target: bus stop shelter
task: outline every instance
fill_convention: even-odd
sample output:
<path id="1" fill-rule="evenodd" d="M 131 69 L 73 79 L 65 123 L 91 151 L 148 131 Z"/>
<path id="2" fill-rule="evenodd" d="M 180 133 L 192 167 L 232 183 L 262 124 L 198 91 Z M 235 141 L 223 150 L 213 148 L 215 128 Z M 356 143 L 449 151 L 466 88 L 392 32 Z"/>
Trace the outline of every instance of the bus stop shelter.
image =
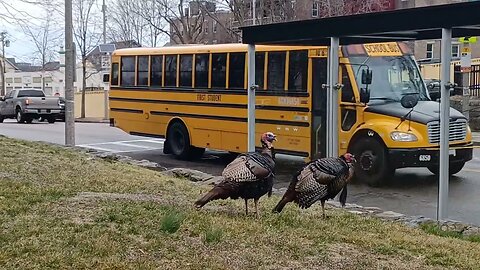
<path id="1" fill-rule="evenodd" d="M 255 66 L 255 45 L 265 44 L 274 45 L 296 45 L 329 46 L 327 113 L 327 156 L 338 156 L 338 130 L 336 125 L 338 117 L 338 96 L 336 92 L 339 87 L 338 77 L 339 61 L 339 46 L 344 45 L 399 41 L 411 41 L 435 39 L 441 39 L 441 66 L 440 137 L 440 168 L 437 219 L 444 220 L 447 216 L 449 169 L 449 109 L 450 105 L 449 92 L 453 85 L 450 81 L 451 44 L 453 38 L 480 36 L 480 1 L 468 2 L 406 9 L 318 19 L 242 27 L 242 42 L 249 45 L 248 56 L 248 67 Z M 255 151 L 255 69 L 248 68 L 248 151 Z"/>

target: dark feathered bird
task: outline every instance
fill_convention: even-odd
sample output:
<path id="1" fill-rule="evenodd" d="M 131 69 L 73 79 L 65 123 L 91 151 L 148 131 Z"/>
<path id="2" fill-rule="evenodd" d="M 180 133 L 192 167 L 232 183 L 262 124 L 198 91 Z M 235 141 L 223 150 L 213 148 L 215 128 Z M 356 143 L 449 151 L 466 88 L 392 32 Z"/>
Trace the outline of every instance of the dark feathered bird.
<path id="1" fill-rule="evenodd" d="M 308 208 L 317 201 L 321 201 L 323 218 L 325 217 L 324 202 L 329 199 L 333 199 L 342 190 L 340 197 L 340 201 L 343 207 L 345 205 L 347 194 L 347 184 L 352 177 L 354 172 L 355 157 L 351 154 L 347 153 L 340 157 L 316 159 L 310 162 L 301 168 L 294 176 L 286 192 L 280 201 L 273 210 L 274 213 L 280 213 L 286 204 L 293 201 L 301 208 Z"/>
<path id="2" fill-rule="evenodd" d="M 194 203 L 197 208 L 203 207 L 207 203 L 213 200 L 230 198 L 235 199 L 241 198 L 245 200 L 245 210 L 248 215 L 248 200 L 254 198 L 256 214 L 258 218 L 258 202 L 259 198 L 268 193 L 269 198 L 271 196 L 274 178 L 275 156 L 273 145 L 273 141 L 276 140 L 276 136 L 271 132 L 266 132 L 261 137 L 262 149 L 258 152 L 252 152 L 241 154 L 234 160 L 225 167 L 222 174 L 223 180 L 209 191 L 209 192 Z"/>

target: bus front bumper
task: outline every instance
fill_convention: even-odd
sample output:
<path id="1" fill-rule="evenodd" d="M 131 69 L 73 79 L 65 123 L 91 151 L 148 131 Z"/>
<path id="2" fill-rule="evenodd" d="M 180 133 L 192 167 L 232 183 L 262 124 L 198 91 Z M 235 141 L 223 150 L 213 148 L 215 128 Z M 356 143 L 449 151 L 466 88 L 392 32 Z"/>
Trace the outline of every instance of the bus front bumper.
<path id="1" fill-rule="evenodd" d="M 424 167 L 431 166 L 439 164 L 440 151 L 436 149 L 420 148 L 413 149 L 391 149 L 388 151 L 389 155 L 389 160 L 392 166 L 396 168 L 417 167 Z M 457 163 L 466 162 L 472 159 L 473 153 L 473 144 L 466 144 L 468 145 L 455 146 L 451 146 L 449 152 L 449 157 L 450 163 Z"/>

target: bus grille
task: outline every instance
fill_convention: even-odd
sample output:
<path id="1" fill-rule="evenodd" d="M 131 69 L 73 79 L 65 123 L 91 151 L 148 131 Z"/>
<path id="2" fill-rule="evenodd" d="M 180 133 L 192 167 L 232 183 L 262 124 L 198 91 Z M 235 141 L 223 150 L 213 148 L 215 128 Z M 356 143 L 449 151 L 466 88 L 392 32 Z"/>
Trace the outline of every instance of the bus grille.
<path id="1" fill-rule="evenodd" d="M 449 142 L 456 141 L 460 141 L 466 139 L 467 129 L 467 121 L 464 119 L 459 119 L 455 120 L 451 120 L 449 127 Z M 429 142 L 432 144 L 436 144 L 440 142 L 440 125 L 439 121 L 428 122 L 428 128 Z"/>

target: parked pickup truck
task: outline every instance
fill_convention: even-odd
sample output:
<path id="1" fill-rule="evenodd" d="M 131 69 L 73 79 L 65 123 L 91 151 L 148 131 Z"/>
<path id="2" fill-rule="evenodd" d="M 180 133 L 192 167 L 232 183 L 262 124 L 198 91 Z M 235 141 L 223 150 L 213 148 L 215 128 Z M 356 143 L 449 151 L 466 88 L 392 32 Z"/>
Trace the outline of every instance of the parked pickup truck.
<path id="1" fill-rule="evenodd" d="M 54 123 L 58 114 L 61 112 L 61 106 L 59 97 L 46 97 L 43 91 L 38 89 L 16 89 L 7 94 L 5 97 L 1 97 L 0 102 L 0 124 L 6 118 L 15 118 L 18 123 L 31 123 L 35 119 L 41 118 L 45 119 L 50 123 Z"/>

